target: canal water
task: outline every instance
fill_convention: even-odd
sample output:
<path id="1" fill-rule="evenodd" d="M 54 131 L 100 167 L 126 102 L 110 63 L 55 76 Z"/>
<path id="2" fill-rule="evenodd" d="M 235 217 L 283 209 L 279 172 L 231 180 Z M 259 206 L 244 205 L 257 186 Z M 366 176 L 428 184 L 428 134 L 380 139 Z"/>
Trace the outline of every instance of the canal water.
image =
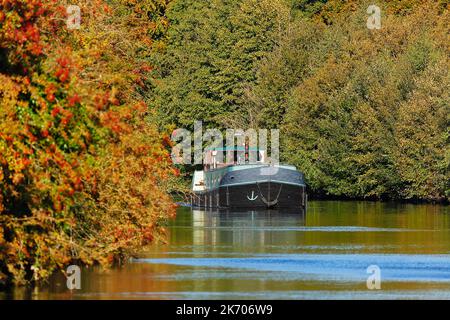
<path id="1" fill-rule="evenodd" d="M 306 212 L 268 211 L 207 211 L 179 208 L 177 218 L 170 222 L 168 244 L 151 247 L 122 268 L 103 272 L 97 269 L 82 269 L 80 290 L 69 291 L 66 287 L 65 279 L 56 277 L 46 286 L 32 290 L 24 288 L 15 289 L 8 293 L 3 293 L 3 298 L 62 299 L 450 299 L 450 206 L 344 201 L 310 201 Z"/>

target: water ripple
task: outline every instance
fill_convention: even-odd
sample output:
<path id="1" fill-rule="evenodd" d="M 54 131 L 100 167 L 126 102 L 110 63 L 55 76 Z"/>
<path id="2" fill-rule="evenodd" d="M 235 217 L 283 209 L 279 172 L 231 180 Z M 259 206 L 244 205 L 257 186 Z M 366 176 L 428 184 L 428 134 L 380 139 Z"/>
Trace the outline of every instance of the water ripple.
<path id="1" fill-rule="evenodd" d="M 275 272 L 287 272 L 291 278 L 295 273 L 298 279 L 325 281 L 329 280 L 340 281 L 364 281 L 368 276 L 366 271 L 368 266 L 373 265 L 380 266 L 382 281 L 433 282 L 441 282 L 450 283 L 450 255 L 418 255 L 396 254 L 262 254 L 244 258 L 169 258 L 147 259 L 134 259 L 135 263 L 165 264 L 199 268 L 210 268 L 252 270 Z"/>

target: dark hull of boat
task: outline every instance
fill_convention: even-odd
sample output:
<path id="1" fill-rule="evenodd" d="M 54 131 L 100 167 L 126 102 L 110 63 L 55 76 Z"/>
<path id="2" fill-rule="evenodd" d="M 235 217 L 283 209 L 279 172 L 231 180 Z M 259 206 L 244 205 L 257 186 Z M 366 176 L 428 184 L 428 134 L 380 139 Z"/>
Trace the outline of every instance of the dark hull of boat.
<path id="1" fill-rule="evenodd" d="M 214 190 L 195 194 L 192 198 L 192 205 L 195 207 L 218 208 L 306 208 L 307 196 L 304 186 L 285 184 L 280 182 L 270 182 L 252 183 L 242 185 L 228 186 L 222 186 Z"/>

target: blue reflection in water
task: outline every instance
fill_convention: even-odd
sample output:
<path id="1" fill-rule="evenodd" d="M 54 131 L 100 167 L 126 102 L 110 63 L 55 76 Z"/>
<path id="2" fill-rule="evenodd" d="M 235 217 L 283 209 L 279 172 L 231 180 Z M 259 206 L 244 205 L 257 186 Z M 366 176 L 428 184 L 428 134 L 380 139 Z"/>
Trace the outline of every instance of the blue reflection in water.
<path id="1" fill-rule="evenodd" d="M 254 255 L 248 258 L 179 258 L 137 259 L 133 261 L 137 263 L 165 264 L 192 267 L 236 269 L 272 272 L 285 272 L 285 278 L 301 280 L 308 279 L 312 280 L 357 281 L 362 281 L 368 277 L 366 270 L 369 265 L 378 265 L 381 270 L 381 277 L 383 281 L 437 282 L 450 283 L 450 255 L 423 255 L 381 254 L 265 254 L 263 255 Z"/>
<path id="2" fill-rule="evenodd" d="M 196 226 L 195 229 L 212 229 L 224 231 L 244 231 L 249 230 L 259 232 L 269 231 L 280 232 L 290 232 L 294 231 L 303 232 L 427 232 L 446 231 L 450 231 L 450 230 L 440 230 L 432 229 L 434 230 L 418 229 L 392 228 L 356 227 L 358 226 L 339 226 L 311 227 L 280 227 L 278 226 L 274 227 L 266 226 L 262 227 L 254 226 L 245 227 L 239 226 L 232 226 L 228 227 L 220 226 Z M 191 229 L 191 227 L 174 227 L 173 229 L 187 228 Z"/>
<path id="3" fill-rule="evenodd" d="M 450 291 L 437 290 L 432 292 L 428 291 L 396 291 L 392 292 L 380 291 L 334 291 L 318 290 L 304 291 L 300 290 L 298 291 L 275 291 L 253 292 L 213 292 L 209 291 L 205 292 L 201 291 L 193 292 L 188 291 L 170 292 L 126 292 L 119 294 L 119 298 L 131 298 L 129 297 L 144 299 L 148 298 L 153 299 L 187 299 L 204 300 L 214 299 L 218 300 L 229 299 L 239 300 L 244 299 L 261 299 L 268 300 L 283 299 L 306 300 L 310 299 L 319 300 L 335 299 L 342 300 L 354 299 L 356 297 L 362 300 L 385 299 L 410 299 L 419 300 L 423 299 L 432 300 L 450 300 Z"/>

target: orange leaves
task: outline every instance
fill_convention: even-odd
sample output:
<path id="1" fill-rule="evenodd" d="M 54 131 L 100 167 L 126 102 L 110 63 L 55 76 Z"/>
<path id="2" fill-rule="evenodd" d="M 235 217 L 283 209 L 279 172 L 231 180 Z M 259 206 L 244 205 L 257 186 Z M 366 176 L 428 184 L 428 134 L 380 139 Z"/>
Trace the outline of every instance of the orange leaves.
<path id="1" fill-rule="evenodd" d="M 66 82 L 69 78 L 69 69 L 67 68 L 60 68 L 62 69 L 58 69 L 55 75 L 61 82 Z"/>
<path id="2" fill-rule="evenodd" d="M 41 131 L 41 134 L 43 138 L 47 138 L 49 136 L 49 132 L 48 129 L 45 129 Z"/>
<path id="3" fill-rule="evenodd" d="M 72 179 L 72 185 L 74 189 L 74 190 L 79 191 L 81 191 L 83 188 L 83 184 L 81 178 L 78 176 L 77 176 Z"/>
<path id="4" fill-rule="evenodd" d="M 35 43 L 36 44 L 39 42 L 40 38 L 40 34 L 38 29 L 36 26 L 29 22 L 28 22 L 24 25 L 23 36 L 25 39 Z"/>
<path id="5" fill-rule="evenodd" d="M 174 169 L 173 167 L 172 172 L 174 176 L 179 177 L 180 176 L 180 172 L 179 169 L 175 168 Z"/>
<path id="6" fill-rule="evenodd" d="M 73 115 L 71 111 L 67 110 L 63 110 L 62 114 L 64 115 L 64 116 L 61 121 L 62 126 L 67 126 L 73 117 Z"/>
<path id="7" fill-rule="evenodd" d="M 56 60 L 58 64 L 61 68 L 68 68 L 70 63 L 70 59 L 67 57 L 61 57 Z"/>
<path id="8" fill-rule="evenodd" d="M 69 107 L 73 107 L 81 102 L 81 98 L 79 97 L 77 93 L 74 94 L 74 95 L 68 98 L 68 105 Z"/>
<path id="9" fill-rule="evenodd" d="M 18 185 L 23 182 L 24 178 L 24 175 L 21 173 L 17 173 L 13 175 L 12 181 L 14 185 Z"/>
<path id="10" fill-rule="evenodd" d="M 49 102 L 54 102 L 55 100 L 56 87 L 55 84 L 51 83 L 45 90 L 46 98 Z"/>
<path id="11" fill-rule="evenodd" d="M 151 66 L 147 64 L 143 64 L 140 68 L 140 73 L 142 73 L 147 72 L 147 73 L 152 71 L 154 68 Z"/>
<path id="12" fill-rule="evenodd" d="M 62 127 L 63 127 L 67 126 L 73 117 L 73 113 L 70 111 L 61 107 L 57 106 L 56 106 L 52 109 L 51 114 L 51 115 L 54 119 L 55 118 L 59 116 L 61 120 L 60 123 Z"/>
<path id="13" fill-rule="evenodd" d="M 58 68 L 55 74 L 55 75 L 59 80 L 59 81 L 64 83 L 65 82 L 69 80 L 70 68 L 70 62 L 69 58 L 65 57 L 61 57 L 57 59 Z"/>
<path id="14" fill-rule="evenodd" d="M 7 48 L 11 51 L 8 58 L 11 64 L 18 64 L 24 66 L 30 66 L 33 58 L 42 56 L 45 43 L 42 39 L 39 21 L 39 17 L 47 12 L 49 6 L 51 6 L 53 1 L 47 1 L 44 6 L 43 2 L 35 0 L 30 1 L 20 0 L 2 0 L 2 11 L 0 15 L 0 47 Z"/>
<path id="15" fill-rule="evenodd" d="M 10 136 L 8 136 L 2 135 L 2 138 L 9 144 L 13 142 L 14 138 Z"/>
<path id="16" fill-rule="evenodd" d="M 162 141 L 163 145 L 166 147 L 171 147 L 175 144 L 173 142 L 168 135 L 164 135 Z"/>
<path id="17" fill-rule="evenodd" d="M 140 18 L 129 12 L 122 2 L 113 2 L 107 10 L 108 22 L 100 9 L 107 2 L 96 0 L 96 6 L 86 5 L 82 10 L 86 11 L 96 7 L 97 13 L 90 11 L 82 23 L 93 26 L 68 33 L 65 29 L 65 2 L 57 0 L 0 0 L 0 49 L 8 54 L 8 73 L 0 73 L 0 213 L 1 224 L 11 236 L 10 244 L 13 248 L 6 259 L 7 271 L 0 265 L 0 271 L 19 281 L 32 280 L 26 276 L 33 273 L 34 279 L 43 278 L 72 259 L 81 259 L 84 263 L 104 262 L 158 238 L 159 228 L 154 222 L 175 213 L 171 198 L 163 187 L 164 178 L 177 173 L 171 169 L 167 151 L 162 144 L 160 135 L 155 126 L 148 123 L 147 107 L 139 93 L 135 92 L 135 80 L 138 76 L 145 85 L 145 74 L 152 70 L 151 66 L 142 64 L 152 50 L 141 42 L 149 36 L 137 32 L 145 27 L 147 17 Z M 121 241 L 113 242 L 112 233 L 117 227 L 122 228 Z M 134 24 L 122 23 L 130 18 Z M 114 30 L 108 38 L 108 27 Z M 132 75 L 132 70 L 139 70 L 137 75 Z M 0 246 L 0 258 L 4 252 Z"/>
<path id="18" fill-rule="evenodd" d="M 110 110 L 100 115 L 102 116 L 100 118 L 103 126 L 107 128 L 111 129 L 112 133 L 119 134 L 127 130 L 127 126 L 122 121 L 121 123 L 121 118 L 119 113 L 115 111 Z"/>
<path id="19" fill-rule="evenodd" d="M 108 93 L 104 93 L 102 94 L 97 94 L 94 99 L 94 101 L 96 109 L 100 111 L 106 109 L 107 105 L 108 106 L 109 95 Z"/>
<path id="20" fill-rule="evenodd" d="M 60 113 L 62 109 L 60 107 L 56 106 L 56 108 L 55 106 L 51 112 L 51 116 L 53 117 L 56 117 Z"/>
<path id="21" fill-rule="evenodd" d="M 146 245 L 153 242 L 154 238 L 154 230 L 150 229 L 150 230 L 147 231 L 147 230 L 142 233 L 143 243 L 143 245 Z"/>

